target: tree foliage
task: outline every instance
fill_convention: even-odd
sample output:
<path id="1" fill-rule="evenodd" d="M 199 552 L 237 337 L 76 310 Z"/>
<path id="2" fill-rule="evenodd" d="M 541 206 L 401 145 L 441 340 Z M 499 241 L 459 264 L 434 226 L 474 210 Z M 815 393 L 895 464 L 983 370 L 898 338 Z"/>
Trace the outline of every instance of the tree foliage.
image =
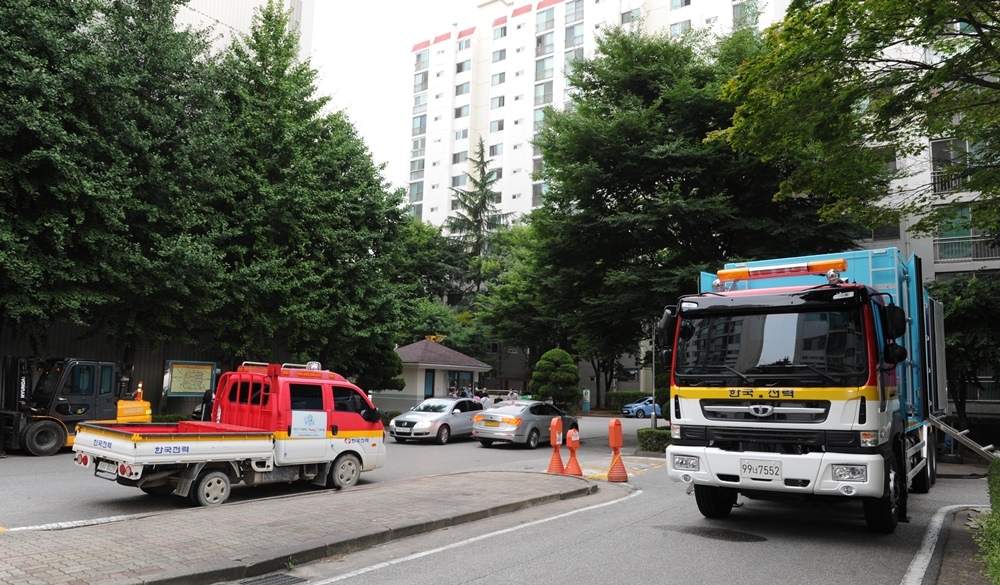
<path id="1" fill-rule="evenodd" d="M 576 406 L 582 398 L 582 392 L 579 388 L 580 374 L 576 361 L 569 353 L 561 349 L 557 348 L 545 352 L 535 365 L 529 387 L 531 394 L 541 400 L 552 400 L 555 404 Z"/>
<path id="2" fill-rule="evenodd" d="M 574 61 L 570 77 L 572 104 L 563 111 L 547 110 L 544 126 L 535 142 L 544 156 L 543 173 L 550 187 L 542 207 L 530 219 L 538 237 L 532 285 L 542 290 L 546 311 L 569 330 L 573 349 L 603 369 L 606 382 L 614 376 L 620 354 L 635 353 L 643 329 L 673 298 L 695 289 L 699 270 L 719 268 L 724 261 L 822 252 L 853 248 L 854 227 L 843 221 L 821 223 L 816 215 L 818 204 L 808 197 L 773 202 L 772 198 L 788 171 L 784 160 L 761 162 L 758 158 L 733 152 L 726 143 L 704 140 L 712 132 L 726 128 L 734 108 L 719 98 L 720 88 L 746 55 L 755 53 L 759 44 L 750 29 L 714 43 L 613 29 L 600 36 L 595 58 Z"/>
<path id="3" fill-rule="evenodd" d="M 825 217 L 852 216 L 872 227 L 910 213 L 923 217 L 912 229 L 916 233 L 933 232 L 943 221 L 954 222 L 947 207 L 931 207 L 954 200 L 952 189 L 935 188 L 928 166 L 927 137 L 967 139 L 973 146 L 968 153 L 937 169 L 967 190 L 980 193 L 970 221 L 982 229 L 997 233 L 1000 211 L 1000 151 L 995 148 L 1000 132 L 1000 54 L 997 49 L 1000 15 L 995 2 L 976 0 L 957 2 L 934 0 L 849 0 L 833 2 L 793 0 L 784 19 L 766 32 L 765 52 L 749 60 L 732 81 L 725 95 L 737 105 L 733 128 L 724 134 L 737 148 L 771 159 L 788 157 L 798 163 L 784 179 L 780 191 L 785 198 L 805 194 L 823 200 Z M 890 190 L 890 179 L 909 179 Z"/>
<path id="4" fill-rule="evenodd" d="M 995 333 L 1000 327 L 1000 274 L 984 272 L 963 275 L 947 280 L 936 281 L 929 285 L 930 294 L 944 305 L 945 354 L 949 393 L 956 406 L 960 428 L 967 428 L 966 405 L 970 390 L 983 390 L 980 375 L 986 372 L 1000 372 L 1000 341 Z"/>

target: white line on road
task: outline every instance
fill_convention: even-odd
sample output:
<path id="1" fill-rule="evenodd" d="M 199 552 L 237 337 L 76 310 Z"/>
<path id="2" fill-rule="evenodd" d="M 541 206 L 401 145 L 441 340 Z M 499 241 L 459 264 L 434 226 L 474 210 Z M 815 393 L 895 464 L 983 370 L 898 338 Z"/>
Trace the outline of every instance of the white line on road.
<path id="1" fill-rule="evenodd" d="M 624 497 L 613 501 L 594 505 L 530 522 L 513 527 L 477 536 L 463 541 L 417 553 L 389 561 L 380 563 L 338 576 L 319 581 L 312 582 L 312 585 L 325 585 L 405 562 L 464 546 L 482 540 L 506 534 L 525 528 L 564 518 L 579 513 L 588 511 L 623 502 L 641 494 L 643 490 L 637 490 Z"/>
<path id="2" fill-rule="evenodd" d="M 940 508 L 932 518 L 927 528 L 923 542 L 910 564 L 908 571 L 904 576 L 901 585 L 921 585 L 928 567 L 933 556 L 945 517 L 954 510 L 966 508 L 981 508 L 981 505 L 951 505 Z"/>

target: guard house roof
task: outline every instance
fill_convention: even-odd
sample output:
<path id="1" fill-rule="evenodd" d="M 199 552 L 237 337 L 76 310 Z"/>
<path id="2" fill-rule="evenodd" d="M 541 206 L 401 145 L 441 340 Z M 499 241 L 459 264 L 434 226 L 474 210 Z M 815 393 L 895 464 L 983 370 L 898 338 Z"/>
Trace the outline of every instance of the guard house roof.
<path id="1" fill-rule="evenodd" d="M 422 340 L 415 343 L 397 348 L 396 351 L 404 364 L 415 364 L 425 366 L 444 366 L 475 371 L 491 371 L 492 366 L 455 350 L 429 340 Z"/>

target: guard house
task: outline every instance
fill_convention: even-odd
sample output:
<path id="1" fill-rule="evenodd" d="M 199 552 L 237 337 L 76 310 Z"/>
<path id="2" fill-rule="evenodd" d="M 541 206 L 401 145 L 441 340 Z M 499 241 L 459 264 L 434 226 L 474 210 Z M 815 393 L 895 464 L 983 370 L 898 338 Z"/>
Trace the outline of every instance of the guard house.
<path id="1" fill-rule="evenodd" d="M 491 370 L 492 366 L 438 343 L 441 337 L 430 336 L 430 338 L 395 349 L 402 361 L 403 367 L 402 377 L 406 385 L 401 392 L 376 392 L 373 398 L 377 408 L 388 411 L 406 411 L 423 401 L 425 398 L 447 396 L 450 387 L 454 386 L 459 389 L 466 386 L 476 388 L 480 374 Z"/>

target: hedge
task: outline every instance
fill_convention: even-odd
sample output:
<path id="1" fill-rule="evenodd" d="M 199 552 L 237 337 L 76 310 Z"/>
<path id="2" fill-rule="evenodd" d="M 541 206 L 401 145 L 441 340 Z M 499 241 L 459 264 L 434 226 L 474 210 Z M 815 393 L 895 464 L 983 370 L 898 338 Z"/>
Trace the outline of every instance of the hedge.
<path id="1" fill-rule="evenodd" d="M 671 443 L 670 427 L 648 428 L 637 428 L 638 444 L 638 450 L 651 452 L 664 453 L 666 448 Z"/>
<path id="2" fill-rule="evenodd" d="M 990 464 L 988 475 L 988 488 L 990 499 L 990 513 L 985 515 L 979 524 L 979 529 L 973 534 L 979 546 L 980 558 L 985 564 L 985 572 L 990 582 L 995 584 L 1000 583 L 1000 459 L 993 459 Z"/>

